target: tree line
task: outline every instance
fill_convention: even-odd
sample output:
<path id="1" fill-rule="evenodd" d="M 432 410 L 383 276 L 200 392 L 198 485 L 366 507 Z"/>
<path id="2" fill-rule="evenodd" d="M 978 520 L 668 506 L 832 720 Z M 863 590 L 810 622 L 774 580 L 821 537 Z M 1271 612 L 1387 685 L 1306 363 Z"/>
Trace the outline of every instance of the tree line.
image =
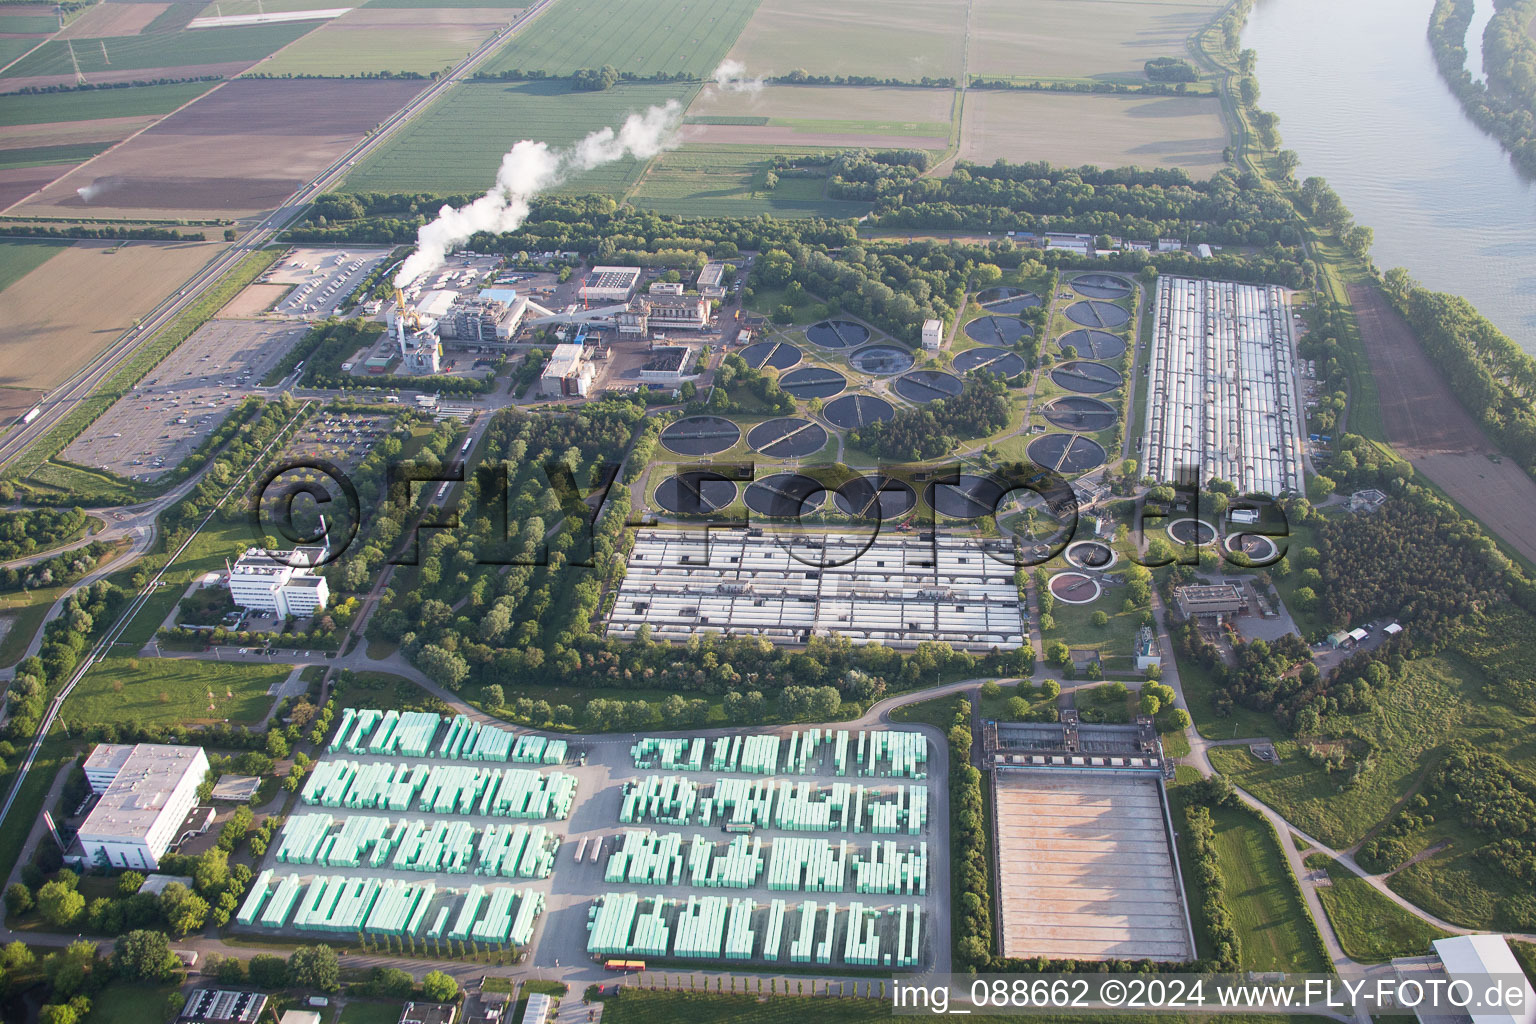
<path id="1" fill-rule="evenodd" d="M 1495 3 L 1496 12 L 1483 33 L 1483 63 L 1487 81 L 1476 81 L 1466 66 L 1467 56 L 1465 41 L 1475 10 L 1474 0 L 1437 0 L 1429 22 L 1428 35 L 1439 71 L 1469 117 L 1486 132 L 1495 137 L 1526 174 L 1536 173 L 1536 50 L 1526 33 L 1526 27 L 1536 15 L 1536 6 L 1529 0 L 1503 0 Z"/>

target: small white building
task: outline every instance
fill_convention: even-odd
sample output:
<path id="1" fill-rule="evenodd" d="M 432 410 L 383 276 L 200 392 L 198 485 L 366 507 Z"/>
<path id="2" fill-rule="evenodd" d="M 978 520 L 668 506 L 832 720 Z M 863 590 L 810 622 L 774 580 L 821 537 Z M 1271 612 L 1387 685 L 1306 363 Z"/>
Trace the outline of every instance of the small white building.
<path id="1" fill-rule="evenodd" d="M 209 769 L 209 761 L 202 747 L 158 744 L 137 744 L 124 757 L 101 798 L 79 829 L 78 838 L 87 860 L 117 867 L 153 870 L 180 833 L 182 825 L 196 805 L 196 791 Z M 119 753 L 110 750 L 99 766 L 117 761 Z"/>
<path id="2" fill-rule="evenodd" d="M 922 346 L 925 350 L 936 351 L 942 346 L 943 338 L 943 322 L 938 319 L 928 319 L 923 322 L 921 336 Z"/>
<path id="3" fill-rule="evenodd" d="M 323 549 L 300 547 L 287 552 L 254 548 L 248 549 L 229 569 L 228 582 L 231 598 L 237 606 L 275 615 L 280 618 L 313 616 L 326 608 L 328 601 L 328 586 L 324 577 L 314 574 L 313 567 L 324 553 Z"/>

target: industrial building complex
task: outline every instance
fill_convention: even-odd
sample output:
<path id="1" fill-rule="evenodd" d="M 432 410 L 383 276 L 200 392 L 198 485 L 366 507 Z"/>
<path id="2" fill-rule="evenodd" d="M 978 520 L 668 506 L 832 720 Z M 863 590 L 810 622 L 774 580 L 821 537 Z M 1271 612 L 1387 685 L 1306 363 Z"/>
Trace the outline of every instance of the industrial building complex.
<path id="1" fill-rule="evenodd" d="M 289 617 L 304 618 L 324 610 L 328 602 L 328 585 L 324 577 L 314 572 L 313 568 L 325 554 L 322 548 L 300 548 L 289 551 L 276 551 L 250 547 L 226 572 L 231 600 L 238 606 L 283 618 Z"/>
<path id="2" fill-rule="evenodd" d="M 1162 482 L 1192 484 L 1195 476 L 1231 481 L 1244 493 L 1282 494 L 1303 491 L 1303 434 L 1296 379 L 1290 306 L 1283 288 L 1173 277 L 1159 277 L 1147 382 L 1145 475 Z"/>
<path id="3" fill-rule="evenodd" d="M 157 744 L 120 745 L 100 743 L 84 762 L 87 780 L 99 799 L 76 835 L 88 864 L 152 870 L 182 832 L 197 803 L 197 789 L 209 769 L 209 760 L 201 747 Z"/>
<path id="4" fill-rule="evenodd" d="M 695 534 L 642 529 L 631 552 L 626 575 L 608 623 L 609 634 L 631 638 L 645 624 L 656 638 L 683 640 L 701 631 L 761 636 L 778 643 L 802 643 L 812 636 L 843 636 L 856 643 L 876 642 L 910 648 L 924 641 L 946 641 L 964 649 L 1016 648 L 1022 645 L 1025 628 L 1010 550 L 988 551 L 981 539 L 960 535 L 901 535 L 876 537 L 823 533 L 772 536 L 749 530 L 712 530 Z"/>

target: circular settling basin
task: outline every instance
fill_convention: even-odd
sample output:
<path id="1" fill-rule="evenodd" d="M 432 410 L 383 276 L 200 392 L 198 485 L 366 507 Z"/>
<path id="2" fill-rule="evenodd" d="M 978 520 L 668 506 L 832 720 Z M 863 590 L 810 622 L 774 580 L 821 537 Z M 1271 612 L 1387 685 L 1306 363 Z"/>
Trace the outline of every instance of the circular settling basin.
<path id="1" fill-rule="evenodd" d="M 1118 370 L 1104 364 L 1081 361 L 1071 361 L 1059 365 L 1051 371 L 1052 380 L 1060 386 L 1074 392 L 1086 394 L 1102 394 L 1120 387 L 1124 379 Z"/>
<path id="2" fill-rule="evenodd" d="M 1082 300 L 1068 306 L 1065 312 L 1069 320 L 1082 326 L 1094 328 L 1114 328 L 1122 326 L 1130 320 L 1130 312 L 1121 307 L 1110 302 L 1096 300 Z"/>
<path id="3" fill-rule="evenodd" d="M 1025 361 L 1016 353 L 1006 349 L 991 347 L 982 347 L 965 350 L 954 357 L 954 368 L 960 372 L 983 371 L 1008 378 L 1012 378 L 1024 373 L 1027 368 Z"/>
<path id="4" fill-rule="evenodd" d="M 809 420 L 800 418 L 777 418 L 760 423 L 748 432 L 747 441 L 753 451 L 772 458 L 783 459 L 801 458 L 817 452 L 826 445 L 828 435 L 824 428 Z"/>
<path id="5" fill-rule="evenodd" d="M 784 370 L 794 366 L 801 360 L 802 352 L 798 347 L 790 344 L 770 341 L 755 343 L 742 350 L 741 355 L 750 367 L 757 369 L 771 368 L 778 370 Z"/>
<path id="6" fill-rule="evenodd" d="M 684 516 L 712 514 L 730 505 L 737 497 L 737 485 L 714 474 L 694 471 L 679 473 L 662 481 L 654 490 L 655 504 L 671 514 Z"/>
<path id="7" fill-rule="evenodd" d="M 1100 596 L 1102 589 L 1098 581 L 1080 572 L 1067 571 L 1055 574 L 1049 581 L 1048 585 L 1052 594 L 1056 600 L 1073 605 L 1084 605 L 1092 603 Z"/>
<path id="8" fill-rule="evenodd" d="M 1002 286 L 987 289 L 979 293 L 976 298 L 979 305 L 994 313 L 1015 315 L 1027 309 L 1038 307 L 1042 304 L 1041 298 L 1035 293 L 1011 287 Z"/>
<path id="9" fill-rule="evenodd" d="M 882 344 L 877 344 L 861 348 L 849 355 L 849 362 L 856 369 L 864 373 L 874 375 L 888 375 L 904 372 L 914 366 L 915 358 L 911 352 L 897 346 Z"/>
<path id="10" fill-rule="evenodd" d="M 983 316 L 966 324 L 965 333 L 971 340 L 987 345 L 1010 346 L 1016 343 L 1022 338 L 1033 333 L 1030 327 L 1016 318 L 1003 316 Z"/>
<path id="11" fill-rule="evenodd" d="M 963 384 L 959 378 L 951 374 L 940 371 L 918 370 L 907 374 L 895 381 L 891 388 L 901 397 L 916 404 L 922 404 L 959 395 L 963 389 Z"/>
<path id="12" fill-rule="evenodd" d="M 821 483 L 805 475 L 784 473 L 775 475 L 756 481 L 747 487 L 743 500 L 752 513 L 773 518 L 796 518 L 820 511 L 826 497 L 825 489 Z"/>
<path id="13" fill-rule="evenodd" d="M 669 425 L 660 433 L 660 440 L 664 447 L 676 454 L 688 456 L 701 456 L 718 454 L 727 450 L 737 443 L 740 437 L 740 428 L 730 420 L 714 416 L 695 416 L 681 419 Z"/>
<path id="14" fill-rule="evenodd" d="M 956 483 L 929 483 L 925 490 L 925 497 L 929 505 L 937 514 L 960 520 L 972 520 L 994 515 L 1001 500 L 1011 488 L 996 477 L 967 474 L 961 474 Z"/>
<path id="15" fill-rule="evenodd" d="M 826 399 L 838 394 L 846 387 L 846 379 L 842 374 L 832 370 L 819 367 L 804 367 L 790 372 L 780 377 L 778 386 L 796 399 L 805 400 L 816 398 Z"/>
<path id="16" fill-rule="evenodd" d="M 869 330 L 859 323 L 844 319 L 833 319 L 814 324 L 806 329 L 806 336 L 809 341 L 821 347 L 831 349 L 839 349 L 855 347 L 869 340 Z"/>
<path id="17" fill-rule="evenodd" d="M 1068 430 L 1087 433 L 1110 428 L 1118 418 L 1118 414 L 1113 407 L 1097 399 L 1080 396 L 1064 396 L 1047 404 L 1042 411 L 1047 421 L 1056 426 Z"/>
<path id="18" fill-rule="evenodd" d="M 1167 532 L 1172 540 L 1181 545 L 1194 544 L 1202 546 L 1212 543 L 1216 538 L 1216 529 L 1209 524 L 1192 518 L 1181 518 L 1170 523 L 1167 528 Z"/>
<path id="19" fill-rule="evenodd" d="M 1267 564 L 1275 559 L 1279 554 L 1278 545 L 1270 538 L 1259 534 L 1242 533 L 1227 535 L 1223 545 L 1232 554 L 1241 554 L 1253 562 L 1261 564 Z"/>
<path id="20" fill-rule="evenodd" d="M 1039 438 L 1029 444 L 1027 451 L 1030 458 L 1036 465 L 1053 470 L 1067 476 L 1084 473 L 1103 465 L 1106 459 L 1105 449 L 1093 439 L 1084 436 L 1071 434 L 1051 434 Z"/>
<path id="21" fill-rule="evenodd" d="M 882 521 L 892 521 L 905 515 L 915 507 L 917 497 L 912 487 L 904 482 L 887 477 L 871 475 L 852 479 L 844 483 L 833 495 L 836 508 L 850 517 Z"/>
<path id="22" fill-rule="evenodd" d="M 880 398 L 867 395 L 845 395 L 826 404 L 822 411 L 822 417 L 840 429 L 855 429 L 870 423 L 888 420 L 894 417 L 894 410 L 890 403 Z"/>
<path id="23" fill-rule="evenodd" d="M 1062 334 L 1057 343 L 1062 349 L 1073 348 L 1078 356 L 1093 359 L 1108 359 L 1117 358 L 1125 352 L 1126 342 L 1118 336 L 1105 331 L 1089 329 L 1079 329 Z"/>
<path id="24" fill-rule="evenodd" d="M 1079 276 L 1071 280 L 1070 285 L 1076 292 L 1088 298 L 1112 300 L 1123 299 L 1132 293 L 1133 285 L 1125 279 L 1114 275 L 1100 273 L 1092 273 Z"/>
<path id="25" fill-rule="evenodd" d="M 1067 562 L 1077 568 L 1093 570 L 1105 570 L 1117 563 L 1117 555 L 1110 546 L 1099 541 L 1077 541 L 1067 547 L 1064 554 Z"/>

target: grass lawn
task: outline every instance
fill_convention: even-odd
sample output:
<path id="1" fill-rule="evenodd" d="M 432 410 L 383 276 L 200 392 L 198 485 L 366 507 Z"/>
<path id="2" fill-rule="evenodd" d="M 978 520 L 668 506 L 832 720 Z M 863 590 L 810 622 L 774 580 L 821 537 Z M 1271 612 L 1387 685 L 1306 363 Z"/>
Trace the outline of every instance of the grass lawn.
<path id="1" fill-rule="evenodd" d="M 1223 807 L 1213 811 L 1218 859 L 1225 884 L 1227 909 L 1231 912 L 1242 943 L 1242 967 L 1255 970 L 1326 971 L 1329 965 L 1320 957 L 1314 925 L 1293 882 L 1274 830 L 1254 812 L 1244 807 Z"/>
<path id="2" fill-rule="evenodd" d="M 173 984 L 148 986 L 114 983 L 92 997 L 92 1010 L 84 1019 L 84 1024 L 151 1024 L 169 1019 L 168 999 L 178 988 Z"/>
<path id="3" fill-rule="evenodd" d="M 1312 763 L 1296 740 L 1278 741 L 1279 765 L 1259 763 L 1242 747 L 1213 748 L 1210 755 L 1217 769 L 1275 809 L 1298 828 L 1335 848 L 1349 847 L 1390 814 L 1425 769 L 1433 763 L 1441 746 L 1458 736 L 1484 748 L 1495 742 L 1491 736 L 1503 728 L 1517 735 L 1516 724 L 1530 724 L 1503 707 L 1490 707 L 1480 693 L 1482 680 L 1476 669 L 1458 656 L 1444 655 L 1410 662 L 1405 678 L 1386 692 L 1377 711 L 1325 722 L 1326 734 L 1338 735 L 1347 729 L 1372 739 L 1378 748 L 1375 767 L 1346 789 L 1344 773 L 1332 776 L 1322 767 Z"/>
<path id="4" fill-rule="evenodd" d="M 113 70 L 174 68 L 193 65 L 259 60 L 315 28 L 314 21 L 192 30 L 97 39 L 77 39 L 73 41 L 73 50 L 81 72 L 88 74 Z M 73 73 L 69 46 L 60 41 L 50 41 L 9 68 L 7 76 L 64 75 Z"/>
<path id="5" fill-rule="evenodd" d="M 49 260 L 62 249 L 73 243 L 69 241 L 7 239 L 0 242 L 0 291 Z"/>
<path id="6" fill-rule="evenodd" d="M 0 126 L 43 124 L 118 117 L 167 114 L 212 88 L 216 82 L 189 83 L 18 95 L 9 95 L 0 112 Z"/>
<path id="7" fill-rule="evenodd" d="M 379 23 L 373 13 L 358 10 L 327 23 L 316 32 L 294 43 L 260 66 L 260 72 L 274 76 L 295 75 L 359 76 L 377 72 L 413 72 L 426 74 L 453 66 L 504 24 L 505 14 L 491 11 L 477 20 L 466 16 L 463 22 L 448 24 Z"/>
<path id="8" fill-rule="evenodd" d="M 698 216 L 754 216 L 762 213 L 774 216 L 844 218 L 857 216 L 868 210 L 868 204 L 824 198 L 826 178 L 781 177 L 773 190 L 766 189 L 767 158 L 776 154 L 793 155 L 791 148 L 710 144 L 690 144 L 680 151 L 664 154 L 650 165 L 627 197 L 637 206 L 659 212 Z"/>
<path id="9" fill-rule="evenodd" d="M 1517 909 L 1516 901 L 1530 896 L 1530 888 L 1479 858 L 1477 853 L 1490 837 L 1470 830 L 1447 814 L 1422 836 L 1431 841 L 1449 840 L 1451 846 L 1436 855 L 1403 868 L 1387 880 L 1389 887 L 1416 905 L 1441 918 L 1464 927 L 1487 930 L 1522 930 L 1526 925 L 1510 918 L 1508 911 Z"/>
<path id="10" fill-rule="evenodd" d="M 1218 717 L 1213 709 L 1213 701 L 1216 694 L 1216 680 L 1213 672 L 1188 659 L 1182 659 L 1177 665 L 1182 687 L 1192 719 L 1200 734 L 1208 739 L 1228 739 L 1269 735 L 1273 736 L 1283 732 L 1271 715 L 1236 706 L 1228 717 Z"/>
<path id="11" fill-rule="evenodd" d="M 492 183 L 503 155 L 519 140 L 530 139 L 564 147 L 596 129 L 619 126 L 627 115 L 674 99 L 685 106 L 698 86 L 689 83 L 623 84 L 602 92 L 576 92 L 565 79 L 510 83 L 476 82 L 458 85 L 432 107 L 428 116 L 415 120 L 376 153 L 361 163 L 342 186 L 349 191 L 422 191 L 442 194 L 481 193 Z M 566 192 L 621 194 L 637 179 L 644 165 L 641 161 L 627 158 L 569 178 L 562 187 Z M 456 154 L 452 161 L 441 158 L 446 151 Z"/>
<path id="12" fill-rule="evenodd" d="M 644 990 L 626 986 L 606 1001 L 602 1020 L 607 1024 L 654 1024 L 660 1020 L 673 1024 L 799 1024 L 808 1012 L 829 1024 L 861 1024 L 892 1019 L 890 983 L 883 981 L 858 981 L 857 995 L 809 1001 L 801 996 L 770 996 L 766 984 L 762 995 L 744 995 Z M 1111 1019 L 1119 1024 L 1188 1024 L 1192 1019 L 1204 1024 L 1273 1024 L 1290 1019 L 1304 1021 L 1316 1018 L 1288 1018 L 1274 1015 L 1206 1016 L 1195 1018 L 1173 1015 L 1113 1015 L 1109 1017 L 1032 1014 L 1023 1019 L 1043 1024 Z M 806 980 L 804 992 L 809 993 L 811 982 Z M 855 982 L 844 982 L 852 993 Z M 803 983 L 790 981 L 791 986 Z"/>
<path id="13" fill-rule="evenodd" d="M 1346 954 L 1359 962 L 1380 963 L 1397 957 L 1422 955 L 1428 951 L 1430 942 L 1449 935 L 1404 910 L 1378 892 L 1368 883 L 1337 863 L 1330 861 L 1326 868 L 1332 884 L 1318 887 L 1318 894 Z"/>
<path id="14" fill-rule="evenodd" d="M 55 727 L 39 749 L 39 753 L 12 808 L 15 822 L 33 822 L 42 814 L 46 797 L 60 769 L 67 764 L 73 753 L 72 745 L 64 738 L 61 730 Z M 20 854 L 29 833 L 29 827 L 0 829 L 0 877 L 8 877 Z M 0 794 L 8 795 L 18 775 L 14 764 L 0 778 Z M 19 764 L 23 757 L 19 756 L 13 760 Z"/>
<path id="15" fill-rule="evenodd" d="M 398 1024 L 403 1007 L 403 1003 L 348 1000 L 336 1024 Z"/>
<path id="16" fill-rule="evenodd" d="M 66 588 L 60 586 L 26 591 L 18 591 L 0 595 L 0 614 L 9 620 L 9 626 L 0 644 L 0 665 L 9 666 L 21 660 L 32 638 L 41 626 L 49 609 Z"/>
<path id="17" fill-rule="evenodd" d="M 716 0 L 703 9 L 686 0 L 563 0 L 518 34 L 485 68 L 492 73 L 509 70 L 543 71 L 553 76 L 569 76 L 579 69 L 611 65 L 620 72 L 646 77 L 662 72 L 683 72 L 698 78 L 708 77 L 726 54 L 757 7 L 759 0 Z"/>
<path id="18" fill-rule="evenodd" d="M 1123 587 L 1106 587 L 1103 594 L 1091 604 L 1075 605 L 1056 598 L 1052 614 L 1054 628 L 1043 633 L 1042 638 L 1047 647 L 1055 641 L 1061 641 L 1073 648 L 1089 648 L 1100 651 L 1105 673 L 1128 673 L 1134 670 L 1133 646 L 1135 637 L 1147 610 L 1137 609 L 1127 612 L 1122 609 L 1127 594 Z M 1095 612 L 1105 612 L 1109 619 L 1105 626 L 1094 625 L 1092 620 Z"/>
<path id="19" fill-rule="evenodd" d="M 261 721 L 273 703 L 266 690 L 287 678 L 290 666 L 265 664 L 251 665 L 187 659 L 165 659 L 112 656 L 95 664 L 66 701 L 61 716 L 68 721 L 161 724 L 196 724 L 228 719 L 231 723 L 248 724 Z M 210 713 L 208 692 L 213 691 L 215 710 Z"/>

